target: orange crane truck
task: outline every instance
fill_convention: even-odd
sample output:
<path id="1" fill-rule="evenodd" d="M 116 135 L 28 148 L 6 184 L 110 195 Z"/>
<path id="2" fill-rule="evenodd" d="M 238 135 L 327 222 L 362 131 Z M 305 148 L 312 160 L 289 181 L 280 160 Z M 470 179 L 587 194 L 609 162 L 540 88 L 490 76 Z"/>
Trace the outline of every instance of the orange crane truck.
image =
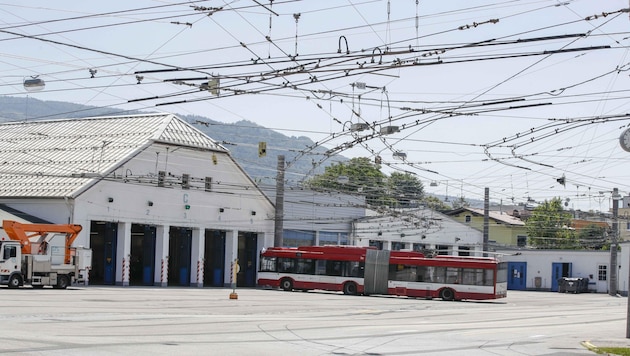
<path id="1" fill-rule="evenodd" d="M 85 282 L 91 266 L 91 250 L 83 247 L 73 247 L 72 244 L 82 229 L 81 225 L 69 224 L 36 224 L 22 223 L 10 220 L 3 220 L 2 227 L 7 236 L 0 236 L 0 285 L 6 285 L 10 288 L 16 288 L 26 285 L 30 285 L 34 288 L 40 288 L 47 286 L 63 289 L 74 283 Z"/>

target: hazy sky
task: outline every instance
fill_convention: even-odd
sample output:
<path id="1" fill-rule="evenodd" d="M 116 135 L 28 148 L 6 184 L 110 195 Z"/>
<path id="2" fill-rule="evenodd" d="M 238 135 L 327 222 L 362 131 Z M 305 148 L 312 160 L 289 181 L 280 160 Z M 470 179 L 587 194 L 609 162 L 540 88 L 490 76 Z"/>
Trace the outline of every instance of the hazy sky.
<path id="1" fill-rule="evenodd" d="M 226 123 L 245 120 L 295 136 L 308 136 L 334 153 L 350 157 L 381 157 L 385 172 L 399 170 L 418 175 L 428 192 L 480 200 L 488 186 L 493 202 L 513 203 L 562 197 L 571 209 L 609 210 L 611 190 L 617 186 L 623 195 L 630 194 L 630 153 L 620 148 L 619 137 L 629 124 L 630 59 L 628 55 L 630 21 L 627 0 L 525 1 L 369 1 L 351 0 L 301 1 L 153 1 L 111 2 L 41 1 L 0 1 L 0 94 L 127 109 L 141 109 L 200 115 Z M 26 92 L 22 81 L 34 76 L 44 80 L 47 86 L 40 92 Z M 213 78 L 219 78 L 219 96 L 199 88 Z M 358 124 L 367 124 L 367 130 L 351 132 Z M 400 131 L 381 135 L 394 125 Z M 324 157 L 312 156 L 316 164 Z M 556 181 L 564 176 L 565 186 Z"/>

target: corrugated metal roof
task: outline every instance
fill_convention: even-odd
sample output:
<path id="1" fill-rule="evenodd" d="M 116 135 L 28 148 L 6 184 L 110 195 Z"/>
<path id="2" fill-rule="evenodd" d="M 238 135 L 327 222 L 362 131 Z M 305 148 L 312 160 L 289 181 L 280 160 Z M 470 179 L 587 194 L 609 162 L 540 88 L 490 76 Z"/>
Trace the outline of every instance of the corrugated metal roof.
<path id="1" fill-rule="evenodd" d="M 61 197 L 68 196 L 89 181 L 91 176 L 103 174 L 139 149 L 155 142 L 212 150 L 228 151 L 214 140 L 174 115 L 166 113 L 135 115 L 8 123 L 0 124 L 0 197 Z"/>

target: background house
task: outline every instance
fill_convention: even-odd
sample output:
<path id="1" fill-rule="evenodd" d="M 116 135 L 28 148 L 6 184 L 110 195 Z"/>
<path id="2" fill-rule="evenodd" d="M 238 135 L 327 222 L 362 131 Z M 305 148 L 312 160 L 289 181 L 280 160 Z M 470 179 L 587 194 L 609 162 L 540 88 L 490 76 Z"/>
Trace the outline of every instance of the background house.
<path id="1" fill-rule="evenodd" d="M 355 221 L 352 238 L 356 246 L 374 246 L 380 249 L 400 250 L 433 251 L 440 254 L 459 255 L 478 255 L 483 249 L 483 238 L 482 233 L 471 227 L 456 221 L 445 215 L 436 211 L 423 207 L 422 208 L 402 209 L 395 210 L 388 214 L 376 214 Z"/>
<path id="2" fill-rule="evenodd" d="M 523 247 L 527 245 L 527 233 L 524 222 L 518 216 L 510 215 L 502 211 L 489 211 L 489 243 L 497 248 L 504 246 L 514 246 Z M 475 208 L 465 207 L 443 212 L 448 216 L 459 222 L 467 225 L 479 231 L 483 232 L 484 226 L 484 210 Z"/>
<path id="3" fill-rule="evenodd" d="M 312 190 L 293 187 L 286 187 L 284 191 L 283 236 L 283 246 L 290 247 L 334 244 L 345 245 L 352 244 L 350 237 L 352 233 L 353 223 L 355 219 L 364 217 L 366 213 L 365 197 L 361 196 L 345 194 L 316 192 Z M 275 189 L 271 190 L 263 190 L 275 204 L 276 193 Z"/>

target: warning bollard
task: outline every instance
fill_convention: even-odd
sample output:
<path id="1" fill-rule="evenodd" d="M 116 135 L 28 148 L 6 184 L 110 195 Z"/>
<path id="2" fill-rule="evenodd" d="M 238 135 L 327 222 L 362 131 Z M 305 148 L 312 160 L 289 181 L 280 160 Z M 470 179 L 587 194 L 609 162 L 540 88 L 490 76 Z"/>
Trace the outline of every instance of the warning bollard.
<path id="1" fill-rule="evenodd" d="M 232 291 L 229 296 L 229 299 L 238 299 L 238 295 L 236 292 L 236 288 L 237 274 L 240 270 L 240 266 L 238 264 L 238 259 L 235 259 L 231 264 L 230 283 L 232 287 Z"/>

